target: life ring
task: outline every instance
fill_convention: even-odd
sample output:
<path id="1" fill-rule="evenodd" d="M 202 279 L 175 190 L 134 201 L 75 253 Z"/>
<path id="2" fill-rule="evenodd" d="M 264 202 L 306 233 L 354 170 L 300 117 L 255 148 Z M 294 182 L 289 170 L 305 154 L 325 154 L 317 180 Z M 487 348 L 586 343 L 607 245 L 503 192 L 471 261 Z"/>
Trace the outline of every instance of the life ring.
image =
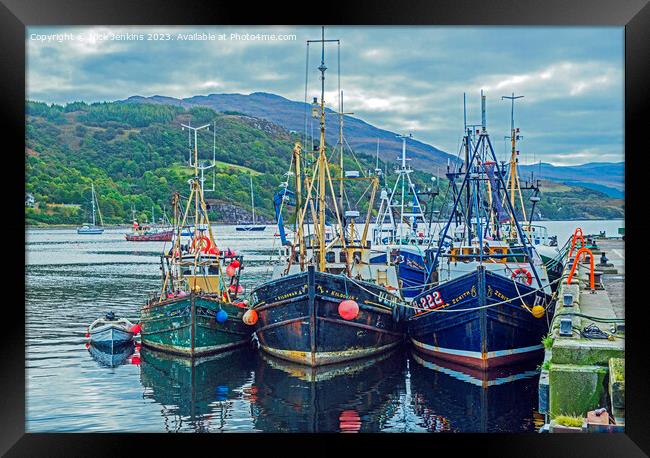
<path id="1" fill-rule="evenodd" d="M 212 244 L 209 238 L 203 235 L 199 236 L 201 237 L 195 238 L 193 239 L 191 247 L 193 252 L 194 251 L 197 244 L 197 241 L 200 241 L 200 245 L 204 245 L 203 241 L 206 241 L 205 246 L 200 250 L 204 253 L 208 253 L 212 245 Z"/>
<path id="2" fill-rule="evenodd" d="M 526 277 L 526 281 L 525 279 L 526 284 L 531 285 L 532 283 L 532 276 L 530 272 L 527 269 L 523 268 L 519 268 L 515 270 L 514 269 L 512 276 L 513 279 L 520 277 L 523 273 Z"/>

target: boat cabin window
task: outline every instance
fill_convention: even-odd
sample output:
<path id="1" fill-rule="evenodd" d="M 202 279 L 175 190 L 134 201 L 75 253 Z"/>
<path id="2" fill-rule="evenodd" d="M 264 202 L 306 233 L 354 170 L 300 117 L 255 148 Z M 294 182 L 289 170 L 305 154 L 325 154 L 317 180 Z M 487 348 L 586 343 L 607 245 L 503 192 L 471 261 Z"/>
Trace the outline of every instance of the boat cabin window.
<path id="1" fill-rule="evenodd" d="M 211 275 L 217 275 L 218 273 L 218 266 L 216 265 L 212 265 L 208 267 L 208 274 Z"/>
<path id="2" fill-rule="evenodd" d="M 355 263 L 359 263 L 361 262 L 362 256 L 361 251 L 355 251 L 353 254 L 353 259 Z"/>
<path id="3" fill-rule="evenodd" d="M 334 263 L 336 260 L 335 253 L 332 251 L 328 251 L 330 252 L 326 252 L 325 258 L 326 262 L 330 263 Z"/>
<path id="4" fill-rule="evenodd" d="M 345 251 L 341 251 L 339 254 L 339 262 L 344 263 L 347 261 L 347 254 Z"/>

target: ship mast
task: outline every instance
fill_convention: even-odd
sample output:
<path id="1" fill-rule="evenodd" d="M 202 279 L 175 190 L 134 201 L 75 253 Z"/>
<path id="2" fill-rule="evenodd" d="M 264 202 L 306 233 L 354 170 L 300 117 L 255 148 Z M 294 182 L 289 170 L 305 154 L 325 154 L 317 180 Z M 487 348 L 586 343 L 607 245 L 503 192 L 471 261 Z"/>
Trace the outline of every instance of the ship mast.
<path id="1" fill-rule="evenodd" d="M 94 187 L 94 183 L 91 183 L 91 193 L 92 213 L 92 225 L 93 227 L 96 225 L 95 212 L 95 198 Z"/>
<path id="2" fill-rule="evenodd" d="M 353 115 L 353 112 L 343 112 L 343 91 L 340 91 L 339 118 L 339 128 L 340 160 L 339 164 L 340 170 L 339 197 L 339 206 L 342 212 L 343 211 L 344 205 L 343 201 L 344 193 L 344 146 L 343 131 L 344 115 Z"/>
<path id="3" fill-rule="evenodd" d="M 514 100 L 525 97 L 523 96 L 515 96 L 514 91 L 511 96 L 501 96 L 502 100 L 507 99 L 511 100 L 511 131 L 509 139 L 511 140 L 511 147 L 510 166 L 508 184 L 510 191 L 510 195 L 509 197 L 512 208 L 515 209 L 515 197 L 518 191 L 521 207 L 523 220 L 526 221 L 526 215 L 520 188 L 517 166 L 518 168 L 518 152 L 516 148 L 516 142 L 520 137 L 517 131 L 520 129 L 515 129 L 514 122 Z M 516 237 L 516 229 L 514 226 L 514 222 L 515 214 L 511 215 L 510 228 L 510 234 L 511 238 Z"/>

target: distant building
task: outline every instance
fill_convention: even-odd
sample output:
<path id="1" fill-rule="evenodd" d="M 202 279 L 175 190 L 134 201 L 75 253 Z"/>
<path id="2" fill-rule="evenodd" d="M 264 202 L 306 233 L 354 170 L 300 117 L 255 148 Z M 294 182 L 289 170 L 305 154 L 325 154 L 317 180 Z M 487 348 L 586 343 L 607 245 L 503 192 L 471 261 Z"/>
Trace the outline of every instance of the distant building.
<path id="1" fill-rule="evenodd" d="M 34 196 L 30 193 L 26 193 L 25 196 L 25 207 L 34 208 L 35 204 L 35 200 Z"/>

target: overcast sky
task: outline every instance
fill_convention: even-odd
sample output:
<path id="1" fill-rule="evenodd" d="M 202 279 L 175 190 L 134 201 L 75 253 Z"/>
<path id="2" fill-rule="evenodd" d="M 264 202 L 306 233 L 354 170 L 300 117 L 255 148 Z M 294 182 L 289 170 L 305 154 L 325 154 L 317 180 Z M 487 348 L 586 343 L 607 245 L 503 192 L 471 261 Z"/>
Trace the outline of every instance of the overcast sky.
<path id="1" fill-rule="evenodd" d="M 345 110 L 376 126 L 400 133 L 411 133 L 417 139 L 456 155 L 463 129 L 463 92 L 467 93 L 469 123 L 480 123 L 480 89 L 486 92 L 488 128 L 498 155 L 505 151 L 503 136 L 510 134 L 510 101 L 500 100 L 502 95 L 524 95 L 515 104 L 515 122 L 524 137 L 520 145 L 522 164 L 543 161 L 562 166 L 590 162 L 623 161 L 624 29 L 619 27 L 595 28 L 569 27 L 327 27 L 325 39 L 340 39 L 341 88 L 344 92 Z M 133 95 L 164 95 L 178 98 L 219 93 L 269 92 L 303 102 L 305 95 L 306 39 L 320 39 L 320 27 L 146 27 L 29 27 L 27 31 L 27 97 L 31 100 L 60 103 L 82 100 L 87 102 L 120 100 Z M 337 44 L 327 45 L 326 103 L 332 108 L 337 109 Z M 309 58 L 309 98 L 319 94 L 318 69 L 320 50 L 312 43 Z M 284 40 L 247 40 L 246 34 L 272 34 Z M 188 41 L 194 32 L 215 34 L 216 40 Z M 170 34 L 171 40 L 148 40 L 148 33 Z M 126 33 L 143 35 L 140 41 Z"/>

